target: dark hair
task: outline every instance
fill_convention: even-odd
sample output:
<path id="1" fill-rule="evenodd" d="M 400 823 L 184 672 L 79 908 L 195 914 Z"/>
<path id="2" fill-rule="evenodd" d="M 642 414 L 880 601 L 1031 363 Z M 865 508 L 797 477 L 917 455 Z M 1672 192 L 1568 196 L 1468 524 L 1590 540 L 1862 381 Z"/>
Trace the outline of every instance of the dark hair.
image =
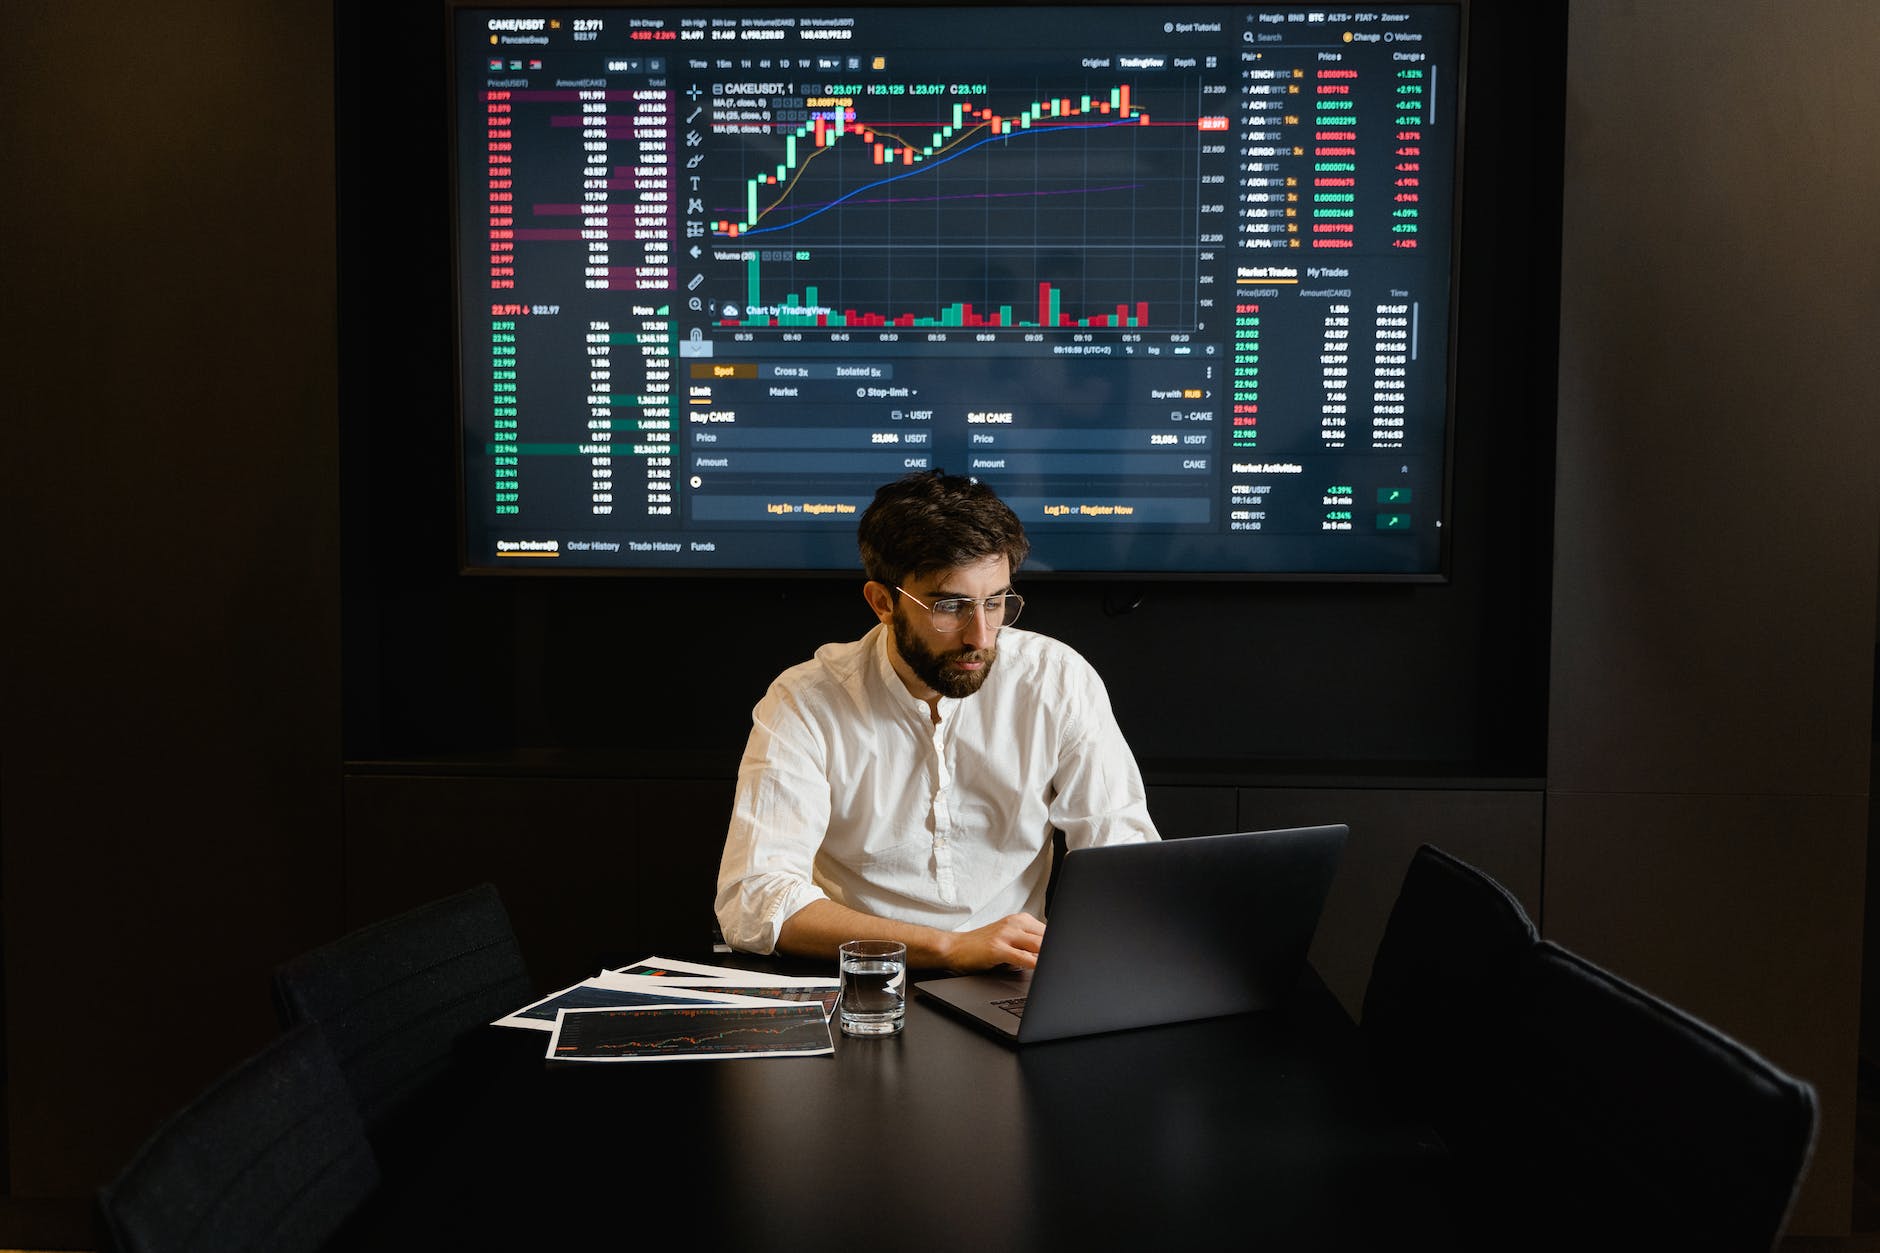
<path id="1" fill-rule="evenodd" d="M 934 470 L 914 473 L 880 487 L 858 525 L 858 544 L 864 571 L 869 579 L 893 587 L 921 575 L 962 566 L 995 556 L 1006 555 L 1015 574 L 1029 552 L 1029 541 L 1017 516 L 989 487 L 972 479 Z"/>

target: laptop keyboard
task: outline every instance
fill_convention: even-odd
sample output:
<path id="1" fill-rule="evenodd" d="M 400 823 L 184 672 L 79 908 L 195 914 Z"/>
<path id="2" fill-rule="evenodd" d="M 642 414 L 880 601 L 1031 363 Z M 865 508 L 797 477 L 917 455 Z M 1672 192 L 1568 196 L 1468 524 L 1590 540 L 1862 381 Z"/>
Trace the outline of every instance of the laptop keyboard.
<path id="1" fill-rule="evenodd" d="M 1002 999 L 996 999 L 991 1002 L 994 1006 L 1007 1012 L 1016 1017 L 1022 1018 L 1025 1005 L 1028 998 L 1024 996 Z"/>

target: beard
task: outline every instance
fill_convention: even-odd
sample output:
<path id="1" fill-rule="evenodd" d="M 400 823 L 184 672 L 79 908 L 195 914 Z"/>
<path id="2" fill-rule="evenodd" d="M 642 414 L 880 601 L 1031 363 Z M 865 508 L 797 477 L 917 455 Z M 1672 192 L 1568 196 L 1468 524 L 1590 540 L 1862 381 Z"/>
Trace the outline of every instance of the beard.
<path id="1" fill-rule="evenodd" d="M 942 653 L 934 651 L 915 635 L 906 616 L 897 608 L 893 621 L 895 643 L 902 659 L 919 680 L 940 696 L 958 699 L 970 696 L 977 692 L 990 674 L 998 656 L 997 647 L 982 650 L 963 648 Z M 953 664 L 963 661 L 984 663 L 978 670 L 962 671 L 953 668 Z"/>

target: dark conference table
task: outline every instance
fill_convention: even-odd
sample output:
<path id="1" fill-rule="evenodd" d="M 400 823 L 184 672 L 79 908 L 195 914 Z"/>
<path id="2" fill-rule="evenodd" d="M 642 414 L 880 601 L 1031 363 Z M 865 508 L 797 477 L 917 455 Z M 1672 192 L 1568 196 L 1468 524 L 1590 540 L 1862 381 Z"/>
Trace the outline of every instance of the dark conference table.
<path id="1" fill-rule="evenodd" d="M 546 1033 L 492 1028 L 475 1050 L 484 1077 L 438 1126 L 414 1168 L 395 1161 L 361 1247 L 408 1247 L 420 1235 L 433 1247 L 569 1248 L 576 1233 L 597 1233 L 603 1248 L 648 1245 L 676 1226 L 676 1248 L 741 1250 L 1077 1250 L 1231 1245 L 1284 1250 L 1450 1248 L 1441 1144 L 1422 1126 L 1388 1111 L 1368 1078 L 1356 1026 L 1310 972 L 1287 1009 L 1019 1047 L 1001 1043 L 913 995 L 904 1032 L 885 1040 L 837 1037 L 834 1056 L 601 1063 L 545 1062 Z M 736 956 L 709 960 L 778 973 L 829 973 L 825 967 Z"/>

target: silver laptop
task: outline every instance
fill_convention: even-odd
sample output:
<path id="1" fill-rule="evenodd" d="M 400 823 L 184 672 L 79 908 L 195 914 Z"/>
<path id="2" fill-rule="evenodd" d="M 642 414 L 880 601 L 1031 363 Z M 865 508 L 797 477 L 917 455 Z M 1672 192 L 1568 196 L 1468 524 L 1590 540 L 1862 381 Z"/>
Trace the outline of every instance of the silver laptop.
<path id="1" fill-rule="evenodd" d="M 1296 986 L 1349 830 L 1340 824 L 1073 850 L 1061 867 L 1036 968 L 1027 972 L 999 972 L 922 980 L 915 985 L 919 994 L 1019 1044 L 1258 1010 L 1276 1006 Z"/>

